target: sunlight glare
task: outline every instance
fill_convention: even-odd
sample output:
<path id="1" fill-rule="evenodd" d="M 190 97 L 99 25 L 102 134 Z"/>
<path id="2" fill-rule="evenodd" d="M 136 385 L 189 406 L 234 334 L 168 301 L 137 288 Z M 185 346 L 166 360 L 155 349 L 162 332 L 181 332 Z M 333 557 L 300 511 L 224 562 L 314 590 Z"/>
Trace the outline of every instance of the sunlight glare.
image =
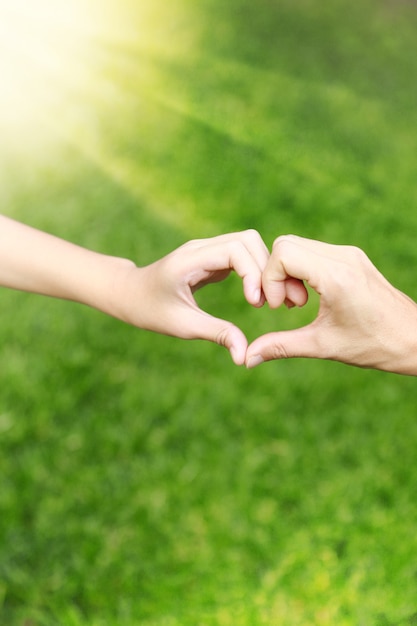
<path id="1" fill-rule="evenodd" d="M 63 0 L 0 0 L 0 124 L 10 129 L 10 126 L 23 128 L 33 123 L 38 119 L 56 113 L 56 106 L 62 104 L 65 94 L 68 88 L 85 80 L 88 72 L 89 54 L 91 47 L 92 19 L 85 7 L 88 3 L 75 0 L 70 2 Z"/>

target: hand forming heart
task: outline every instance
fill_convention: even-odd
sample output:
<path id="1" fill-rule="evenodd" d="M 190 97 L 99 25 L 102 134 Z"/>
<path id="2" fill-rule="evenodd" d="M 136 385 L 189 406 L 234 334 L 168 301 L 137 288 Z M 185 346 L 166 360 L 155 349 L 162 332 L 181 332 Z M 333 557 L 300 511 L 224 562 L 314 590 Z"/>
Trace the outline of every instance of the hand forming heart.
<path id="1" fill-rule="evenodd" d="M 234 270 L 242 279 L 245 298 L 252 306 L 261 307 L 265 302 L 262 287 L 262 272 L 266 266 L 269 258 L 269 252 L 257 231 L 250 230 L 239 233 L 234 233 L 206 239 L 190 241 L 154 263 L 145 267 L 132 269 L 133 274 L 118 282 L 122 287 L 117 296 L 119 301 L 129 302 L 130 306 L 120 317 L 131 324 L 161 333 L 187 339 L 203 339 L 215 342 L 226 347 L 230 352 L 235 364 L 244 365 L 248 345 L 246 337 L 240 329 L 230 322 L 214 317 L 199 307 L 194 297 L 194 293 L 206 285 L 224 280 Z M 130 292 L 126 297 L 126 288 L 122 285 L 129 287 Z"/>
<path id="2" fill-rule="evenodd" d="M 320 295 L 320 310 L 315 320 L 307 326 L 296 330 L 270 333 L 255 340 L 247 350 L 246 363 L 249 368 L 268 360 L 293 357 L 321 358 L 340 361 L 347 364 L 405 374 L 417 375 L 417 305 L 407 296 L 392 286 L 375 267 L 363 251 L 356 247 L 334 245 L 294 236 L 283 236 L 275 241 L 271 255 L 263 272 L 262 283 L 266 299 L 272 308 L 278 307 L 288 298 L 290 303 L 302 305 L 300 280 L 305 282 Z M 288 287 L 295 279 L 300 300 L 296 299 Z"/>
<path id="3" fill-rule="evenodd" d="M 165 257 L 146 267 L 137 267 L 131 261 L 94 252 L 68 242 L 0 215 L 0 286 L 81 302 L 141 328 L 188 339 L 204 339 L 216 342 L 228 348 L 235 363 L 253 367 L 264 361 L 290 357 L 303 357 L 333 359 L 356 365 L 407 374 L 417 375 L 417 304 L 393 287 L 358 248 L 332 245 L 295 236 L 284 236 L 277 239 L 270 254 L 259 234 L 253 230 L 200 240 L 190 241 Z M 267 301 L 272 309 L 285 304 L 303 306 L 308 300 L 305 282 L 320 295 L 319 316 L 310 324 L 297 330 L 269 333 L 255 340 L 249 347 L 242 331 L 230 322 L 212 316 L 200 309 L 194 298 L 194 292 L 205 285 L 225 279 L 233 269 L 242 279 L 245 298 L 254 307 L 261 307 Z"/>
<path id="4" fill-rule="evenodd" d="M 417 343 L 417 305 L 391 285 L 372 264 L 364 252 L 355 247 L 333 245 L 294 236 L 278 237 L 270 254 L 257 231 L 246 231 L 203 240 L 191 241 L 150 266 L 141 269 L 145 296 L 151 308 L 144 317 L 147 308 L 143 306 L 139 320 L 137 308 L 134 324 L 159 332 L 189 339 L 204 339 L 216 342 L 228 348 L 235 363 L 253 367 L 267 360 L 295 357 L 330 359 L 364 367 L 370 367 L 403 373 L 417 373 L 417 350 L 410 350 L 410 343 Z M 261 307 L 266 301 L 271 308 L 306 305 L 308 297 L 305 282 L 321 296 L 318 316 L 311 324 L 295 330 L 269 333 L 258 338 L 249 347 L 242 331 L 230 322 L 213 317 L 199 308 L 193 296 L 194 292 L 205 285 L 225 279 L 233 269 L 242 278 L 245 298 L 254 307 Z"/>

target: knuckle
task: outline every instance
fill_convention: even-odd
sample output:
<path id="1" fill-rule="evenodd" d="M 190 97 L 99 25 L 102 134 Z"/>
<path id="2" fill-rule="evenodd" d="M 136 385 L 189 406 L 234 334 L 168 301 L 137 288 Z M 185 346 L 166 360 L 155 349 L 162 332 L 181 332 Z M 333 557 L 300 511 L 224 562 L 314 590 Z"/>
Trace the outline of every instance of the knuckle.
<path id="1" fill-rule="evenodd" d="M 247 238 L 252 239 L 257 241 L 261 240 L 261 236 L 259 232 L 255 229 L 251 228 L 246 230 L 241 233 Z"/>
<path id="2" fill-rule="evenodd" d="M 362 264 L 368 261 L 368 258 L 366 254 L 362 249 L 357 246 L 347 246 L 346 248 L 349 255 L 352 261 L 358 263 L 358 264 Z"/>
<path id="3" fill-rule="evenodd" d="M 289 357 L 288 353 L 285 348 L 281 343 L 275 343 L 272 349 L 272 358 L 276 360 L 288 359 Z"/>
<path id="4" fill-rule="evenodd" d="M 362 282 L 366 273 L 366 268 L 370 263 L 369 259 L 365 252 L 360 248 L 356 246 L 346 246 L 345 249 L 346 254 L 345 259 L 340 262 L 337 275 L 333 277 L 335 283 L 339 288 L 343 292 L 349 293 L 357 289 L 358 285 Z"/>
<path id="5" fill-rule="evenodd" d="M 280 235 L 274 240 L 273 244 L 273 248 L 275 248 L 283 245 L 287 239 L 289 237 L 286 235 Z"/>
<path id="6" fill-rule="evenodd" d="M 227 327 L 223 327 L 217 334 L 215 340 L 216 343 L 221 346 L 227 346 L 228 342 L 229 329 Z"/>
<path id="7" fill-rule="evenodd" d="M 292 235 L 281 235 L 274 240 L 273 245 L 273 250 L 280 255 L 284 253 L 292 246 L 295 241 L 296 236 Z"/>
<path id="8" fill-rule="evenodd" d="M 205 239 L 192 239 L 181 245 L 179 249 L 186 249 L 188 248 L 193 249 L 198 248 L 205 243 Z"/>

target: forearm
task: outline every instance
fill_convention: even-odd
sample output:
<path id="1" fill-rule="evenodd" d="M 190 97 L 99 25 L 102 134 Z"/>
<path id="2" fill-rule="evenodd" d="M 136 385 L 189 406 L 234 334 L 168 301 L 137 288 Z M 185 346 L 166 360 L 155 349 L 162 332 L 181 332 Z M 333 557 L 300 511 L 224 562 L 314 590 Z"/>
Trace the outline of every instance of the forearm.
<path id="1" fill-rule="evenodd" d="M 137 327 L 186 339 L 205 339 L 226 346 L 236 364 L 243 364 L 248 343 L 242 331 L 230 322 L 212 316 L 200 309 L 193 295 L 194 291 L 209 283 L 225 279 L 233 269 L 242 278 L 245 297 L 250 304 L 261 307 L 264 303 L 261 276 L 269 255 L 267 248 L 257 232 L 252 230 L 222 235 L 211 239 L 190 241 L 161 259 L 145 267 L 137 267 L 132 261 L 93 252 L 0 215 L 0 286 L 83 303 Z"/>
<path id="2" fill-rule="evenodd" d="M 0 286 L 78 302 L 94 307 L 116 317 L 122 317 L 116 294 L 118 282 L 118 278 L 135 266 L 131 261 L 93 252 L 0 215 Z"/>

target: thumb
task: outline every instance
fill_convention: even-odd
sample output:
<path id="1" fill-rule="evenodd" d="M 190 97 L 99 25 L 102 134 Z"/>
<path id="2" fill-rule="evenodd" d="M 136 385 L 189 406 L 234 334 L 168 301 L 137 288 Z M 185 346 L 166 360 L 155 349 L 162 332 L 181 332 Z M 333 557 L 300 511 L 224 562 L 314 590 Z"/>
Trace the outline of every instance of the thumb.
<path id="1" fill-rule="evenodd" d="M 246 364 L 247 368 L 253 368 L 264 362 L 272 360 L 302 357 L 309 358 L 317 357 L 317 342 L 313 324 L 308 325 L 295 330 L 275 332 L 269 333 L 262 336 L 253 341 L 248 348 L 246 356 Z"/>
<path id="2" fill-rule="evenodd" d="M 188 311 L 187 318 L 187 334 L 189 338 L 208 340 L 223 346 L 228 349 L 235 364 L 242 365 L 245 363 L 246 352 L 248 344 L 247 340 L 243 332 L 236 326 L 230 322 L 213 316 L 200 309 Z"/>

